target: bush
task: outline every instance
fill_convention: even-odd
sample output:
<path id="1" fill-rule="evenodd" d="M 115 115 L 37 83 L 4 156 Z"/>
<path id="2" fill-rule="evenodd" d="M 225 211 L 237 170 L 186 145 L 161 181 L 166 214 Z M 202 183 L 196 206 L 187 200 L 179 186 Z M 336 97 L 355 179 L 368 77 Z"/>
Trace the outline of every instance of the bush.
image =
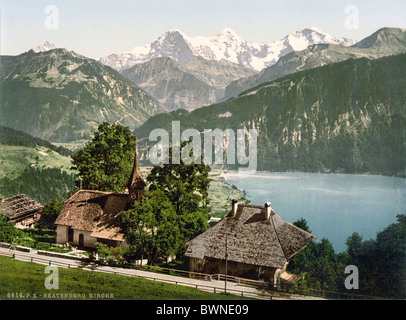
<path id="1" fill-rule="evenodd" d="M 24 233 L 20 230 L 15 227 L 11 222 L 9 222 L 6 216 L 0 212 L 0 241 L 10 243 L 14 241 L 17 237 L 22 236 L 23 236 Z"/>
<path id="2" fill-rule="evenodd" d="M 99 258 L 106 259 L 110 256 L 112 255 L 112 253 L 110 249 L 106 245 L 102 243 L 96 242 L 95 246 L 96 246 L 97 253 L 99 257 Z"/>
<path id="3" fill-rule="evenodd" d="M 55 227 L 54 223 L 57 218 L 59 215 L 62 209 L 63 205 L 59 200 L 55 199 L 45 204 L 43 210 L 42 210 L 40 219 L 37 224 L 38 227 L 43 228 L 55 228 Z"/>

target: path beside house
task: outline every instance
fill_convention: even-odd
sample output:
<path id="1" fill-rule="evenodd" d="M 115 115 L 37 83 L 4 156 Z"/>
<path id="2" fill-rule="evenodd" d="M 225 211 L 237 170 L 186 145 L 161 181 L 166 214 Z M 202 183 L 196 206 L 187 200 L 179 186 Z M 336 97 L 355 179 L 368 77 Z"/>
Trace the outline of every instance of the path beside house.
<path id="1" fill-rule="evenodd" d="M 78 259 L 66 258 L 61 255 L 55 256 L 50 256 L 39 254 L 33 250 L 30 252 L 23 252 L 6 248 L 0 248 L 0 255 L 11 256 L 20 261 L 27 261 L 41 264 L 50 265 L 67 268 L 80 268 L 84 270 L 109 273 L 113 273 L 127 276 L 140 277 L 151 280 L 187 286 L 194 287 L 200 290 L 211 292 L 220 293 L 224 292 L 226 286 L 227 292 L 233 294 L 246 297 L 252 297 L 261 299 L 284 300 L 314 300 L 319 298 L 309 296 L 291 295 L 270 295 L 257 288 L 244 285 L 229 281 L 228 280 L 226 285 L 224 280 L 207 280 L 170 275 L 147 271 L 98 265 L 94 263 L 90 263 L 84 259 L 82 260 Z"/>

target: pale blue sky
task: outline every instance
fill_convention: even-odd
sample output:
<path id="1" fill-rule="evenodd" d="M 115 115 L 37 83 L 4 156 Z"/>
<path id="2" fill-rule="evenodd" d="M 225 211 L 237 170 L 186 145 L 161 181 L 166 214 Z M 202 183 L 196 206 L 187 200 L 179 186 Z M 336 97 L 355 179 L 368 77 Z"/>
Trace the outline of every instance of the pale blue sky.
<path id="1" fill-rule="evenodd" d="M 406 0 L 400 0 L 312 0 L 308 1 L 298 0 L 158 0 L 1 0 L 1 54 L 16 55 L 29 50 L 47 41 L 54 43 L 57 47 L 64 47 L 89 57 L 96 58 L 113 53 L 125 51 L 152 41 L 170 29 L 178 29 L 191 36 L 204 36 L 215 35 L 227 27 L 233 29 L 242 37 L 251 42 L 270 42 L 278 40 L 295 31 L 314 26 L 334 36 L 360 40 L 384 26 L 406 28 Z M 344 23 L 348 17 L 344 10 L 349 6 L 355 6 L 358 10 L 358 29 L 348 29 Z M 59 14 L 57 30 L 46 28 L 45 22 L 49 15 L 44 10 L 51 5 L 56 6 Z"/>

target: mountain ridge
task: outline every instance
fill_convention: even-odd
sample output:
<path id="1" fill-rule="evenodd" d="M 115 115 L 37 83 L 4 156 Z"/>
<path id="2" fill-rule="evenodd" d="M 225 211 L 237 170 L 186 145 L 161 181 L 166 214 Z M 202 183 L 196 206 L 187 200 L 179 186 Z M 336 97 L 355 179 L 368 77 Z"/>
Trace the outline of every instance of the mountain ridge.
<path id="1" fill-rule="evenodd" d="M 45 41 L 45 43 L 36 47 L 37 48 L 33 49 L 36 53 L 49 51 L 50 50 L 56 49 L 56 46 L 52 43 L 48 42 L 50 41 Z"/>
<path id="2" fill-rule="evenodd" d="M 154 58 L 144 63 L 137 64 L 120 72 L 124 76 L 132 81 L 138 86 L 147 92 L 165 106 L 168 110 L 172 110 L 181 108 L 191 110 L 206 105 L 214 103 L 224 96 L 225 89 L 230 82 L 239 78 L 255 74 L 253 70 L 228 61 L 223 59 L 221 61 L 211 60 L 207 60 L 199 56 L 190 62 L 178 62 L 168 57 L 162 57 Z"/>
<path id="3" fill-rule="evenodd" d="M 113 69 L 93 60 L 66 49 L 54 49 L 48 51 L 36 53 L 33 49 L 18 56 L 4 56 L 0 57 L 1 68 L 0 73 L 0 124 L 22 131 L 51 142 L 66 142 L 91 139 L 93 133 L 101 122 L 119 123 L 134 129 L 152 115 L 166 110 L 144 91 Z"/>
<path id="4" fill-rule="evenodd" d="M 138 63 L 147 62 L 153 58 L 165 56 L 169 57 L 179 62 L 189 62 L 200 56 L 206 59 L 219 61 L 223 59 L 249 67 L 257 71 L 276 62 L 279 57 L 292 51 L 306 48 L 308 45 L 321 42 L 336 43 L 342 43 L 348 45 L 353 44 L 354 40 L 344 38 L 340 39 L 334 37 L 316 28 L 313 29 L 309 28 L 291 34 L 278 41 L 270 43 L 251 43 L 238 36 L 236 32 L 226 27 L 222 32 L 214 36 L 204 37 L 205 36 L 190 37 L 180 31 L 175 29 L 167 32 L 150 43 L 140 47 L 136 47 L 128 51 L 119 53 L 115 53 L 101 58 L 100 62 L 110 66 L 119 71 L 126 69 Z"/>
<path id="5" fill-rule="evenodd" d="M 331 63 L 339 62 L 351 58 L 358 58 L 365 57 L 373 59 L 379 58 L 390 55 L 406 52 L 406 29 L 394 28 L 382 28 L 352 46 L 343 46 L 339 44 L 314 44 L 301 51 L 293 51 L 283 56 L 273 65 L 262 70 L 257 74 L 246 78 L 242 78 L 231 82 L 229 86 L 225 89 L 225 94 L 221 101 L 237 96 L 242 92 L 252 87 L 257 86 L 263 83 L 275 80 L 279 77 L 299 71 L 321 66 Z"/>

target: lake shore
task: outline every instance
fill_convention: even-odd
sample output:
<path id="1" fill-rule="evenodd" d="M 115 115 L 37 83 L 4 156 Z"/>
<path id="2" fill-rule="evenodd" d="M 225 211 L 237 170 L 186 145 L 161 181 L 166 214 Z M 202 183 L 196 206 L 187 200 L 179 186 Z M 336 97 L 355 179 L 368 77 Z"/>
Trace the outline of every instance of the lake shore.
<path id="1" fill-rule="evenodd" d="M 254 174 L 242 174 L 237 171 L 224 171 L 221 175 L 225 182 L 244 191 L 245 197 L 257 206 L 269 201 L 272 203 L 272 207 L 282 218 L 291 223 L 304 218 L 319 241 L 323 238 L 329 239 L 338 253 L 346 249 L 345 243 L 347 238 L 356 232 L 365 240 L 374 239 L 377 233 L 392 223 L 396 222 L 396 215 L 406 213 L 406 178 L 392 177 L 369 174 L 286 172 L 258 172 Z"/>

